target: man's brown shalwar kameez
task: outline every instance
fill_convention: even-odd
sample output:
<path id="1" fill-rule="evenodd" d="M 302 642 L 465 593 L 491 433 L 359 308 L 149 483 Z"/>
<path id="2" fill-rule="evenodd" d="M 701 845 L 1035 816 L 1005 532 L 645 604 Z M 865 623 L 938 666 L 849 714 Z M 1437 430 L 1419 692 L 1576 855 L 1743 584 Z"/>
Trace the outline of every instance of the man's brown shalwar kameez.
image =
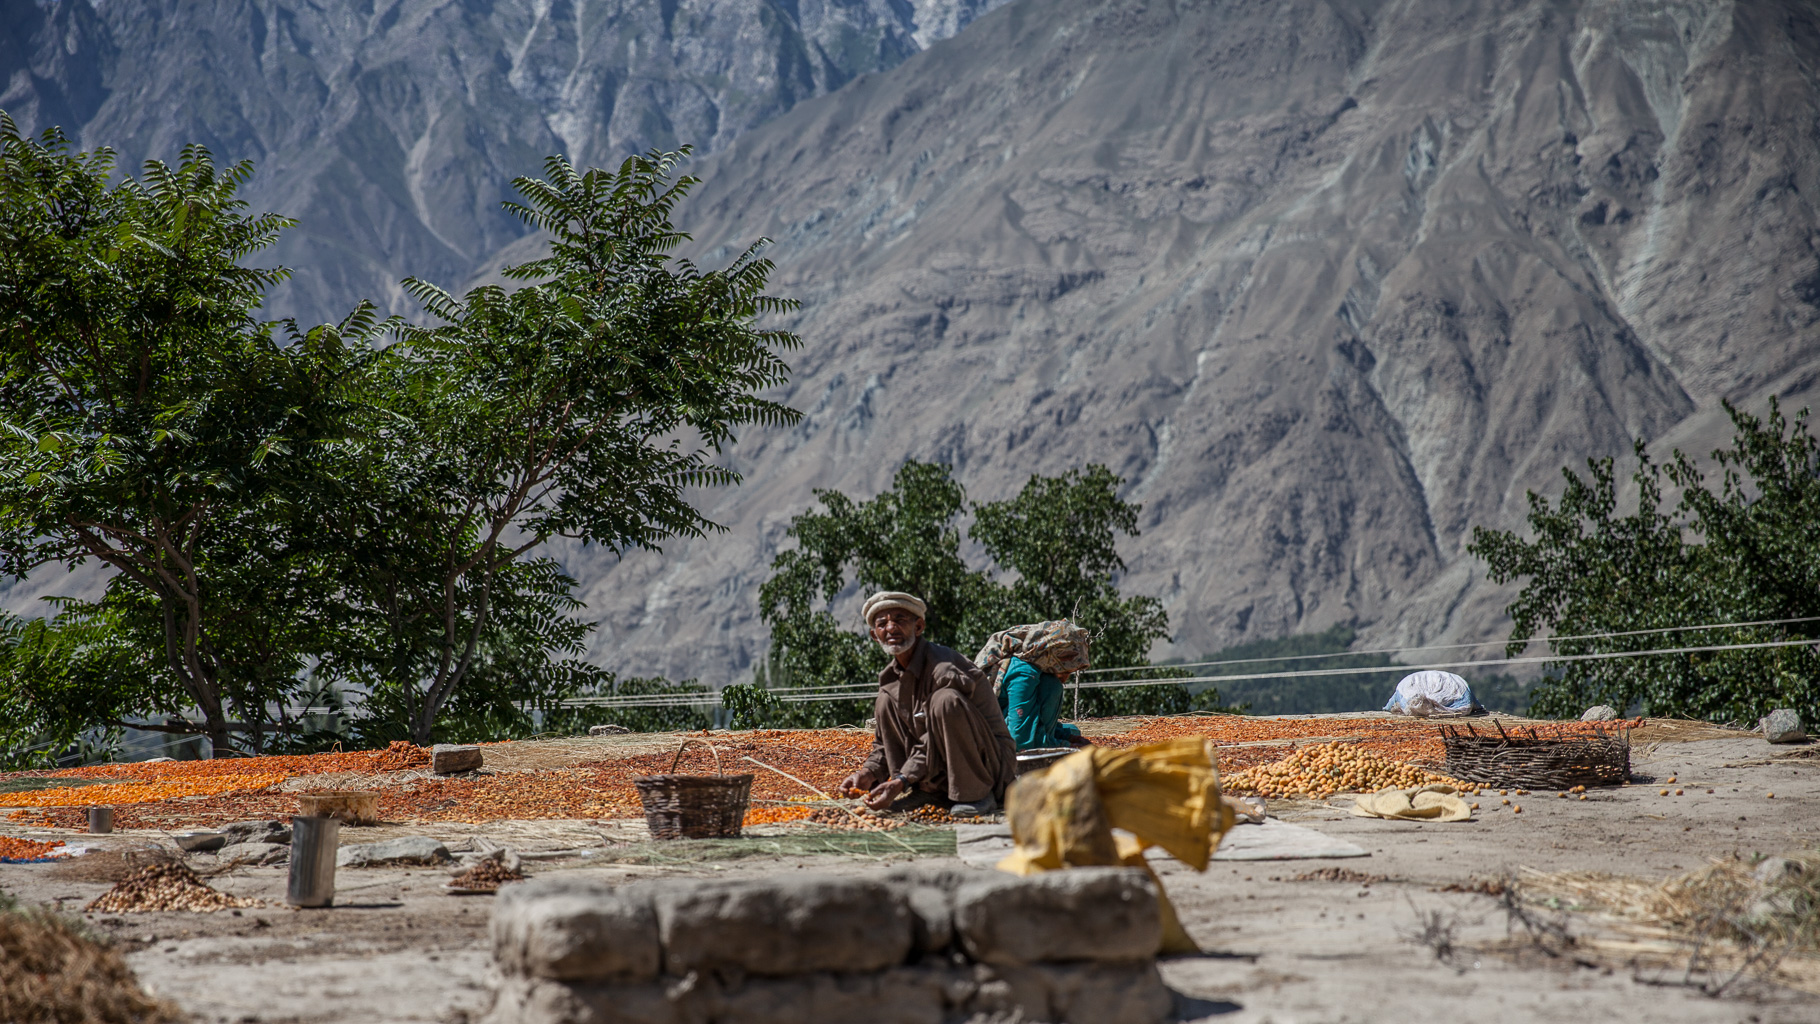
<path id="1" fill-rule="evenodd" d="M 955 802 L 974 802 L 991 795 L 1000 800 L 1015 775 L 1015 746 L 989 680 L 973 663 L 955 651 L 920 638 L 907 666 L 894 661 L 880 674 L 880 691 L 875 703 L 875 742 L 861 772 L 877 780 L 901 774 L 910 788 L 943 795 Z"/>

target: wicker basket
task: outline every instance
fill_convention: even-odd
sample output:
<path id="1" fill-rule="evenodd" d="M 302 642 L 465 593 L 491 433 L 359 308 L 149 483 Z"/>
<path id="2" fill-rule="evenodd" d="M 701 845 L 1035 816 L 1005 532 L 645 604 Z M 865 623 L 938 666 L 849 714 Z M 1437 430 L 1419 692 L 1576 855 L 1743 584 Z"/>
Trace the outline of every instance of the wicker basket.
<path id="1" fill-rule="evenodd" d="M 1592 737 L 1581 734 L 1541 735 L 1534 727 L 1511 734 L 1497 722 L 1498 735 L 1482 734 L 1471 726 L 1444 726 L 1445 772 L 1456 779 L 1483 785 L 1563 790 L 1576 786 L 1614 786 L 1630 780 L 1629 733 L 1621 728 L 1614 736 L 1597 729 Z"/>
<path id="2" fill-rule="evenodd" d="M 717 749 L 700 739 L 689 739 L 680 746 L 673 761 L 671 774 L 637 777 L 632 780 L 639 794 L 650 832 L 656 839 L 702 838 L 731 838 L 739 836 L 749 803 L 753 774 L 730 776 L 723 774 Z M 674 774 L 684 750 L 693 743 L 705 744 L 714 756 L 717 774 L 712 776 Z"/>

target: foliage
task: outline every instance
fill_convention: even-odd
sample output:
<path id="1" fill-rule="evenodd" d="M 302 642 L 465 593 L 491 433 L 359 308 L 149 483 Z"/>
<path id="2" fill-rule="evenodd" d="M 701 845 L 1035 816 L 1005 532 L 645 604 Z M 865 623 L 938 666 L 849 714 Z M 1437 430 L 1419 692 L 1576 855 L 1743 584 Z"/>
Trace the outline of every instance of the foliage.
<path id="1" fill-rule="evenodd" d="M 1149 596 L 1121 597 L 1114 580 L 1126 567 L 1116 550 L 1116 534 L 1137 535 L 1140 506 L 1119 500 L 1116 492 L 1121 480 L 1103 465 L 1094 465 L 1053 477 L 1033 476 L 1013 499 L 976 505 L 970 537 L 981 543 L 996 567 L 1017 574 L 1011 583 L 995 593 L 994 622 L 1006 624 L 1067 617 L 1093 631 L 1092 653 L 1097 664 L 1113 666 L 1146 664 L 1151 643 L 1168 635 L 1167 616 L 1159 599 Z M 1003 626 L 984 626 L 986 634 Z"/>
<path id="2" fill-rule="evenodd" d="M 785 701 L 765 690 L 790 690 L 797 686 L 786 665 L 780 662 L 775 646 L 768 654 L 766 662 L 755 669 L 753 684 L 745 689 L 757 688 L 758 693 L 748 696 L 743 693 L 733 699 L 754 702 L 749 712 L 733 715 L 734 705 L 726 703 L 723 689 L 723 704 L 736 721 L 762 722 L 771 728 L 816 729 L 860 725 L 873 716 L 876 694 L 868 693 L 854 699 L 824 699 L 809 701 Z M 742 728 L 755 726 L 737 725 L 731 727 Z"/>
<path id="3" fill-rule="evenodd" d="M 762 292 L 772 265 L 750 247 L 723 270 L 705 271 L 667 254 L 688 237 L 670 223 L 673 210 L 697 179 L 670 177 L 685 151 L 630 158 L 616 171 L 577 171 L 560 156 L 545 161 L 546 178 L 513 181 L 524 201 L 506 207 L 552 239 L 548 256 L 503 271 L 524 287 L 478 287 L 459 299 L 432 284 L 410 279 L 405 286 L 442 326 L 407 330 L 388 378 L 370 397 L 382 426 L 371 434 L 376 449 L 346 514 L 332 519 L 330 534 L 344 549 L 359 552 L 344 577 L 374 656 L 343 662 L 337 669 L 397 698 L 389 717 L 403 721 L 416 742 L 428 743 L 446 714 L 454 732 L 513 728 L 509 691 L 528 693 L 526 676 L 503 688 L 483 679 L 515 643 L 552 652 L 573 647 L 551 613 L 550 593 L 514 585 L 513 565 L 556 536 L 622 551 L 719 530 L 688 501 L 689 488 L 738 484 L 740 476 L 713 461 L 743 424 L 793 424 L 799 414 L 758 394 L 787 379 L 778 351 L 799 344 L 792 334 L 755 327 L 757 316 L 793 307 Z M 587 687 L 574 662 L 560 661 L 538 671 L 557 673 L 556 690 Z M 516 600 L 531 629 L 490 627 Z"/>
<path id="4" fill-rule="evenodd" d="M 729 727 L 736 730 L 775 726 L 783 711 L 784 705 L 778 696 L 759 686 L 752 684 L 733 684 L 722 688 L 720 696 L 723 707 L 728 711 L 730 718 Z"/>
<path id="5" fill-rule="evenodd" d="M 53 617 L 27 620 L 0 611 L 0 766 L 0 770 L 54 767 L 60 754 L 85 747 L 108 747 L 128 715 L 176 712 L 175 689 L 168 685 L 168 666 L 154 654 L 156 645 L 131 641 L 116 608 L 61 601 L 64 610 Z"/>
<path id="6" fill-rule="evenodd" d="M 551 239 L 548 255 L 504 271 L 519 287 L 480 287 L 459 298 L 420 280 L 405 283 L 438 325 L 420 328 L 378 319 L 364 302 L 343 322 L 305 330 L 255 319 L 265 292 L 287 272 L 250 266 L 289 221 L 247 214 L 238 194 L 252 172 L 247 162 L 220 170 L 202 147 L 187 147 L 177 168 L 148 161 L 141 177 L 110 184 L 111 152 L 79 153 L 55 130 L 29 140 L 0 112 L 0 572 L 15 575 L 96 558 L 113 570 L 105 598 L 38 625 L 4 629 L 6 750 L 50 750 L 137 718 L 136 727 L 205 733 L 217 749 L 296 749 L 346 738 L 483 738 L 581 726 L 604 710 L 561 708 L 563 699 L 615 691 L 700 692 L 695 683 L 615 679 L 579 660 L 592 626 L 575 618 L 574 583 L 537 550 L 555 536 L 624 551 L 719 529 L 688 502 L 688 489 L 740 481 L 715 460 L 743 425 L 789 425 L 798 414 L 760 396 L 788 375 L 779 354 L 798 339 L 754 322 L 792 304 L 762 293 L 771 266 L 753 245 L 723 269 L 706 271 L 668 254 L 685 239 L 670 217 L 696 179 L 672 175 L 686 151 L 629 159 L 616 171 L 578 170 L 552 157 L 542 177 L 514 181 L 524 201 L 506 206 Z M 320 714 L 299 722 L 287 709 L 345 691 L 365 694 L 359 719 L 332 729 Z M 665 728 L 704 720 L 686 707 L 640 717 Z M 199 712 L 202 722 L 160 726 L 143 718 Z"/>
<path id="7" fill-rule="evenodd" d="M 1651 635 L 1549 641 L 1555 655 L 1571 656 L 1672 648 L 1764 643 L 1820 637 L 1819 622 L 1690 631 L 1692 625 L 1820 616 L 1820 447 L 1808 430 L 1805 411 L 1789 423 L 1772 399 L 1767 422 L 1726 404 L 1737 433 L 1731 447 L 1714 453 L 1722 472 L 1719 490 L 1710 490 L 1701 471 L 1679 450 L 1666 468 L 1651 461 L 1641 442 L 1637 446 L 1637 509 L 1620 517 L 1612 460 L 1589 461 L 1589 479 L 1564 469 L 1568 487 L 1557 505 L 1532 492 L 1528 522 L 1533 541 L 1508 532 L 1476 529 L 1469 550 L 1485 561 L 1494 582 L 1526 581 L 1509 611 L 1515 623 L 1508 652 L 1515 657 L 1531 638 L 1668 629 Z M 1576 717 L 1587 705 L 1638 706 L 1647 714 L 1749 723 L 1776 707 L 1792 707 L 1811 722 L 1820 711 L 1820 656 L 1811 645 L 1555 662 L 1556 677 L 1536 687 L 1532 708 L 1541 714 Z M 1683 491 L 1671 514 L 1662 511 L 1663 477 Z"/>
<path id="8" fill-rule="evenodd" d="M 593 725 L 615 724 L 634 732 L 671 732 L 700 730 L 710 728 L 711 718 L 707 706 L 712 703 L 712 696 L 706 686 L 693 679 L 673 682 L 662 677 L 638 677 L 615 680 L 609 673 L 606 678 L 577 692 L 576 697 L 675 697 L 700 695 L 702 704 L 650 707 L 624 707 L 584 706 L 547 711 L 543 721 L 543 732 L 561 734 L 584 734 Z"/>
<path id="9" fill-rule="evenodd" d="M 824 687 L 872 682 L 887 660 L 861 629 L 845 629 L 828 608 L 855 583 L 867 590 L 903 590 L 926 601 L 928 639 L 971 656 L 997 630 L 1021 623 L 1069 617 L 1094 633 L 1094 658 L 1101 664 L 1144 664 L 1150 644 L 1167 634 L 1167 617 L 1154 597 L 1121 598 L 1115 576 L 1125 568 L 1114 547 L 1117 533 L 1135 534 L 1140 507 L 1117 499 L 1118 478 L 1100 465 L 1049 478 L 1034 475 L 1013 499 L 970 506 L 948 466 L 908 461 L 895 475 L 891 489 L 863 503 L 831 489 L 814 492 L 823 508 L 795 516 L 787 533 L 798 545 L 778 555 L 760 592 L 760 614 L 772 629 L 772 646 L 759 686 Z M 1187 695 L 1177 685 L 1084 691 L 1082 715 L 1187 711 Z M 858 721 L 870 714 L 870 699 L 770 706 L 752 696 L 751 711 L 766 723 Z M 968 535 L 988 553 L 991 570 L 970 568 L 962 556 L 960 521 L 969 511 L 975 519 Z"/>
<path id="10" fill-rule="evenodd" d="M 321 472 L 321 457 L 343 439 L 345 380 L 360 369 L 366 352 L 332 331 L 282 344 L 254 316 L 266 289 L 285 278 L 285 271 L 247 265 L 289 223 L 272 214 L 249 216 L 237 194 L 252 172 L 245 162 L 221 171 L 201 147 L 187 147 L 177 168 L 150 160 L 139 178 L 110 183 L 112 152 L 75 153 L 56 129 L 30 140 L 0 113 L 0 444 L 0 569 L 19 576 L 45 564 L 99 560 L 115 572 L 109 596 L 123 605 L 101 615 L 150 613 L 169 680 L 205 720 L 198 729 L 226 749 L 229 713 L 261 720 L 273 686 L 291 685 L 265 656 L 292 643 L 281 635 L 295 619 L 273 564 L 286 558 L 282 527 L 299 481 Z M 374 326 L 364 308 L 348 325 L 357 334 Z"/>

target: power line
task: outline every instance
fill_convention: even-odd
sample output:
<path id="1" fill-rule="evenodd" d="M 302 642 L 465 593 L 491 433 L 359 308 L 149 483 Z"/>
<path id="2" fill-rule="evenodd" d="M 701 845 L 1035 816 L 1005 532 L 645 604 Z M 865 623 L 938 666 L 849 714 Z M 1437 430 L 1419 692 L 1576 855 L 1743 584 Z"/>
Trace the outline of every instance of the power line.
<path id="1" fill-rule="evenodd" d="M 1286 662 L 1382 654 L 1394 654 L 1507 645 L 1509 640 L 1492 640 L 1470 643 L 1362 650 L 1308 655 L 1201 661 L 1166 665 L 1126 666 L 1080 670 L 1079 674 L 1085 675 L 1167 668 L 1200 668 L 1212 666 Z M 1531 638 L 1524 643 L 1549 643 L 1701 630 L 1787 624 L 1820 621 L 1820 616 L 1658 628 L 1652 629 Z"/>
<path id="2" fill-rule="evenodd" d="M 1203 676 L 1180 678 L 1110 680 L 1106 681 L 1071 681 L 1067 686 L 1072 689 L 1117 687 L 1143 685 L 1184 685 L 1189 683 L 1320 677 L 1377 672 L 1413 672 L 1465 667 L 1485 667 L 1500 665 L 1571 662 L 1680 654 L 1814 645 L 1820 642 L 1811 638 L 1800 640 L 1663 649 L 1644 651 L 1611 652 L 1576 655 L 1555 655 L 1510 659 L 1498 662 L 1468 661 L 1419 665 L 1399 665 L 1303 670 L 1268 673 Z"/>
<path id="3" fill-rule="evenodd" d="M 1066 686 L 1073 690 L 1155 685 L 1184 685 L 1193 683 L 1324 677 L 1383 672 L 1387 673 L 1524 664 L 1572 662 L 1815 645 L 1819 640 L 1798 640 L 1569 655 L 1555 655 L 1510 659 L 1497 662 L 1467 661 L 1426 664 L 1292 670 L 1279 672 L 1205 676 L 1087 681 L 1074 678 Z M 665 707 L 721 704 L 719 692 L 696 695 L 635 696 L 623 698 L 580 698 L 560 703 L 564 706 L 602 706 L 616 708 Z M 853 694 L 809 692 L 835 687 L 804 688 L 801 696 L 792 691 L 769 691 L 784 703 L 863 699 L 877 688 L 872 684 L 849 684 L 859 691 Z M 1674 629 L 1719 628 L 1715 627 L 1679 627 Z M 1149 669 L 1175 666 L 1144 666 Z M 1269 661 L 1288 659 L 1259 659 Z"/>

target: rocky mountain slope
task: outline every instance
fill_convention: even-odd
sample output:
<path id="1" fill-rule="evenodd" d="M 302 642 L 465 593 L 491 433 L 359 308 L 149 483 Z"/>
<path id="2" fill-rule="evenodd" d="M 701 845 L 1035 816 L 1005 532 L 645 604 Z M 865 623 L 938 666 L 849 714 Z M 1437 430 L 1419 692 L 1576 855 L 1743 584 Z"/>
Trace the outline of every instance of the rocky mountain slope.
<path id="1" fill-rule="evenodd" d="M 1498 637 L 1507 594 L 1487 585 L 1463 550 L 1474 524 L 1518 525 L 1528 489 L 1557 492 L 1561 466 L 1665 436 L 1698 446 L 1727 437 L 1717 402 L 1811 393 L 1820 368 L 1820 16 L 1810 3 L 1164 3 L 1129 0 L 1021 0 L 884 75 L 868 77 L 748 134 L 708 164 L 690 224 L 706 248 L 773 236 L 780 292 L 804 298 L 792 401 L 808 415 L 799 429 L 749 438 L 733 456 L 749 483 L 703 498 L 730 534 L 613 564 L 575 553 L 591 607 L 604 616 L 600 658 L 611 664 L 731 681 L 763 647 L 753 596 L 790 515 L 811 505 L 811 486 L 874 494 L 905 456 L 949 461 L 975 497 L 1001 499 L 1032 474 L 1103 461 L 1129 480 L 1128 496 L 1144 503 L 1143 537 L 1127 545 L 1131 588 L 1165 598 L 1178 635 L 1166 654 L 1195 654 L 1241 640 L 1358 622 L 1366 642 L 1429 642 Z"/>
<path id="2" fill-rule="evenodd" d="M 192 137 L 262 160 L 275 209 L 346 229 L 306 228 L 283 256 L 318 281 L 285 301 L 336 310 L 397 267 L 453 276 L 533 246 L 492 210 L 504 181 L 559 144 L 594 162 L 649 145 L 704 141 L 720 151 L 690 169 L 708 179 L 684 214 L 709 260 L 764 234 L 775 239 L 776 291 L 805 300 L 792 325 L 806 339 L 787 398 L 808 414 L 798 429 L 749 435 L 730 457 L 748 483 L 700 497 L 728 534 L 618 561 L 587 551 L 567 553 L 601 629 L 594 657 L 615 669 L 738 682 L 765 647 L 755 594 L 790 516 L 811 506 L 813 486 L 869 497 L 907 457 L 948 461 L 976 499 L 1004 498 L 1029 476 L 1098 461 L 1114 467 L 1146 508 L 1126 587 L 1164 597 L 1178 633 L 1166 656 L 1351 622 L 1371 644 L 1496 637 L 1506 594 L 1486 585 L 1463 550 L 1472 526 L 1520 524 L 1526 490 L 1555 491 L 1561 465 L 1627 450 L 1639 436 L 1704 448 L 1725 436 L 1718 401 L 1813 395 L 1820 366 L 1820 21 L 1812 3 L 1505 0 L 1455 4 L 1314 0 L 1019 0 L 920 50 L 990 3 L 854 3 L 680 4 L 720 19 L 652 21 L 674 5 L 624 4 L 621 23 L 584 4 L 386 5 L 358 18 L 276 3 L 79 6 L 64 0 L 22 58 L 5 52 L 7 109 L 84 111 L 84 137 L 137 156 Z M 786 22 L 821 49 L 799 66 L 703 39 L 777 40 Z M 68 70 L 105 49 L 101 87 Z"/>
<path id="3" fill-rule="evenodd" d="M 406 274 L 456 283 L 475 273 L 484 257 L 525 233 L 521 223 L 499 210 L 513 176 L 537 172 L 545 155 L 562 151 L 578 162 L 612 166 L 631 153 L 689 143 L 708 153 L 802 100 L 837 88 L 859 75 L 889 68 L 1005 0 L 506 0 L 478 3 L 373 0 L 320 4 L 281 0 L 153 0 L 146 2 L 0 0 L 0 106 L 31 130 L 58 124 L 84 145 L 114 147 L 129 170 L 148 158 L 174 160 L 184 143 L 203 142 L 222 160 L 254 159 L 259 169 L 247 199 L 301 221 L 275 251 L 275 261 L 296 269 L 295 279 L 273 295 L 272 312 L 313 322 L 341 317 L 362 296 L 400 313 L 415 310 L 397 284 Z"/>

